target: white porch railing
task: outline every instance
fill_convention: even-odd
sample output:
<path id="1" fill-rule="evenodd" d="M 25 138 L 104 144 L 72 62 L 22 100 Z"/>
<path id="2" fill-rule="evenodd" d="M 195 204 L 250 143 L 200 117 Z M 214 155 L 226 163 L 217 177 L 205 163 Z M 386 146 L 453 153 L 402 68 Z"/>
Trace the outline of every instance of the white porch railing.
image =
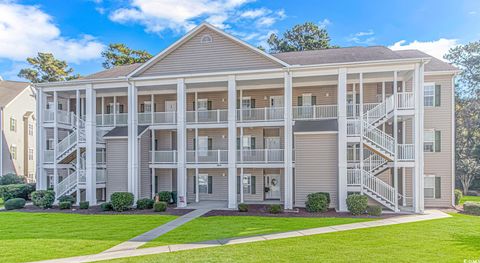
<path id="1" fill-rule="evenodd" d="M 97 169 L 96 172 L 96 183 L 100 184 L 101 183 L 106 183 L 106 179 L 107 175 L 106 169 Z M 85 184 L 86 182 L 86 171 L 84 170 L 79 170 L 79 175 L 78 182 L 81 184 Z"/>
<path id="2" fill-rule="evenodd" d="M 240 163 L 280 163 L 284 161 L 284 149 L 244 149 L 243 152 L 241 150 L 237 150 L 237 162 Z"/>
<path id="3" fill-rule="evenodd" d="M 355 104 L 357 105 L 351 104 L 347 104 L 347 117 L 349 118 L 356 117 L 360 116 L 360 104 Z M 372 109 L 378 105 L 380 104 L 378 103 L 364 103 L 363 110 L 364 113 Z"/>
<path id="4" fill-rule="evenodd" d="M 228 163 L 228 150 L 201 150 L 195 151 L 189 150 L 191 151 L 186 151 L 187 163 L 212 163 L 223 164 Z"/>
<path id="5" fill-rule="evenodd" d="M 44 163 L 53 163 L 54 161 L 54 150 L 45 150 L 44 153 Z"/>
<path id="6" fill-rule="evenodd" d="M 64 195 L 70 190 L 76 186 L 77 182 L 77 173 L 76 171 L 74 172 L 62 180 L 57 186 L 57 198 L 62 196 Z"/>
<path id="7" fill-rule="evenodd" d="M 166 150 L 164 151 L 154 151 L 153 156 L 153 162 L 151 159 L 152 153 L 150 150 L 150 162 L 154 164 L 176 164 L 177 162 L 177 151 L 175 150 Z"/>
<path id="8" fill-rule="evenodd" d="M 143 113 L 138 113 L 138 123 L 141 124 L 175 124 L 176 122 L 176 112 L 154 112 L 153 115 L 153 120 L 152 117 L 152 113 L 150 112 L 145 112 Z"/>
<path id="9" fill-rule="evenodd" d="M 59 110 L 57 110 L 57 121 L 58 123 L 70 125 L 73 124 L 72 117 L 71 113 L 67 111 Z M 46 110 L 45 113 L 45 122 L 53 122 L 54 120 L 54 116 L 55 112 L 52 110 Z"/>
<path id="10" fill-rule="evenodd" d="M 361 185 L 361 170 L 357 168 L 353 168 L 351 169 L 347 169 L 347 185 L 352 186 L 357 186 Z"/>
<path id="11" fill-rule="evenodd" d="M 129 124 L 128 123 L 128 113 L 119 113 L 115 115 L 116 123 L 117 126 L 121 126 Z"/>
<path id="12" fill-rule="evenodd" d="M 395 100 L 394 96 L 388 96 L 385 101 L 377 105 L 370 110 L 366 111 L 365 115 L 364 113 L 364 118 L 368 123 L 372 124 L 376 122 L 384 117 L 395 108 L 394 107 Z"/>
<path id="13" fill-rule="evenodd" d="M 386 133 L 385 133 L 367 122 L 364 119 L 363 124 L 363 128 L 364 138 L 376 145 L 388 153 L 392 155 L 394 155 L 395 151 L 395 139 Z"/>
<path id="14" fill-rule="evenodd" d="M 240 109 L 237 109 L 237 121 L 243 122 L 258 121 L 280 121 L 284 119 L 284 108 L 282 107 L 267 107 L 263 108 Z"/>
<path id="15" fill-rule="evenodd" d="M 98 165 L 106 165 L 106 153 L 104 149 L 97 149 L 96 156 L 96 161 Z"/>
<path id="16" fill-rule="evenodd" d="M 347 136 L 359 136 L 360 134 L 361 129 L 360 126 L 360 120 L 358 119 L 347 119 Z"/>
<path id="17" fill-rule="evenodd" d="M 84 141 L 85 137 L 85 135 L 84 130 L 80 129 L 81 130 L 75 130 L 75 131 L 71 133 L 60 142 L 58 143 L 57 148 L 57 158 L 62 155 L 77 143 L 77 132 L 81 131 L 80 132 L 80 141 Z"/>
<path id="18" fill-rule="evenodd" d="M 415 159 L 415 153 L 414 144 L 399 144 L 398 147 L 398 159 L 401 161 L 414 161 Z"/>
<path id="19" fill-rule="evenodd" d="M 370 191 L 375 193 L 377 196 L 381 196 L 381 198 L 392 205 L 395 205 L 396 198 L 395 195 L 395 189 L 380 179 L 376 177 L 370 173 L 366 171 L 363 171 L 363 187 Z"/>
<path id="20" fill-rule="evenodd" d="M 293 118 L 294 120 L 317 119 L 326 119 L 337 118 L 338 114 L 338 109 L 337 105 L 313 105 L 311 106 L 297 106 L 293 107 L 292 112 L 293 110 Z"/>
<path id="21" fill-rule="evenodd" d="M 402 93 L 397 93 L 397 108 L 400 109 L 414 109 L 415 105 L 414 98 L 414 93 L 412 92 L 404 92 Z"/>
<path id="22" fill-rule="evenodd" d="M 228 110 L 226 109 L 218 109 L 214 110 L 192 111 L 187 111 L 186 113 L 186 117 L 187 123 L 223 123 L 228 121 Z"/>

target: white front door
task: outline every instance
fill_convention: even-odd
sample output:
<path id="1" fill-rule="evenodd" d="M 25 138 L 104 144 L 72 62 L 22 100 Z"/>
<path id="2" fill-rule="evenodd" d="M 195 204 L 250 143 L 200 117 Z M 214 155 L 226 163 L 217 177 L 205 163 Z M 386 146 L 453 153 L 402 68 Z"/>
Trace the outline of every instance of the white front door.
<path id="1" fill-rule="evenodd" d="M 265 145 L 267 149 L 280 149 L 280 137 L 265 137 Z"/>
<path id="2" fill-rule="evenodd" d="M 281 194 L 280 187 L 281 187 L 280 182 L 280 175 L 274 175 L 270 174 L 272 175 L 266 175 L 265 182 L 265 188 L 268 189 L 268 190 L 265 197 L 267 199 L 280 199 Z"/>
<path id="3" fill-rule="evenodd" d="M 165 104 L 165 111 L 168 112 L 175 112 L 176 110 L 176 101 L 166 101 Z"/>
<path id="4" fill-rule="evenodd" d="M 284 100 L 283 96 L 270 96 L 270 104 L 269 115 L 269 119 L 274 120 L 279 120 L 284 118 L 283 114 Z"/>

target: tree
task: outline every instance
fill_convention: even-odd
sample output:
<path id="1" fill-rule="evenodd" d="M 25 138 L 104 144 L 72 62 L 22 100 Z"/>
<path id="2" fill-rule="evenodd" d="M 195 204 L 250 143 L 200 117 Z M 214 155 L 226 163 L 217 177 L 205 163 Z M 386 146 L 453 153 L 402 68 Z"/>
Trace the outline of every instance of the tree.
<path id="1" fill-rule="evenodd" d="M 460 95 L 469 96 L 475 96 L 480 97 L 480 41 L 475 41 L 477 42 L 472 42 L 465 45 L 460 45 L 449 50 L 449 52 L 443 57 L 462 70 L 458 78 L 460 86 Z"/>
<path id="2" fill-rule="evenodd" d="M 294 51 L 315 50 L 321 49 L 336 48 L 337 46 L 330 45 L 330 38 L 326 29 L 320 27 L 316 24 L 311 22 L 307 22 L 303 24 L 296 25 L 291 29 L 285 31 L 282 38 L 281 38 L 275 34 L 271 34 L 267 41 L 269 45 L 269 49 L 271 53 L 288 52 Z"/>
<path id="3" fill-rule="evenodd" d="M 108 49 L 103 51 L 101 54 L 105 60 L 102 64 L 104 68 L 108 69 L 115 66 L 126 65 L 137 63 L 141 63 L 145 62 L 153 56 L 146 51 L 142 50 L 137 50 L 131 49 L 124 44 L 118 43 L 113 43 L 109 45 Z"/>
<path id="4" fill-rule="evenodd" d="M 74 75 L 72 74 L 74 70 L 68 66 L 66 61 L 59 60 L 54 57 L 52 53 L 43 53 L 39 52 L 37 57 L 31 57 L 27 58 L 27 62 L 33 67 L 31 68 L 20 69 L 18 76 L 29 80 L 33 83 L 49 82 L 62 81 L 76 79 L 80 77 L 78 74 Z"/>

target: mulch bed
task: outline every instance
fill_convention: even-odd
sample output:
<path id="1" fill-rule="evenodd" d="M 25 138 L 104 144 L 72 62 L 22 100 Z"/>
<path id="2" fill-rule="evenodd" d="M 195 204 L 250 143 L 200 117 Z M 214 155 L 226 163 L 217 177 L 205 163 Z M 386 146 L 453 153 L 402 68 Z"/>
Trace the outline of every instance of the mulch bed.
<path id="1" fill-rule="evenodd" d="M 248 212 L 240 212 L 236 210 L 213 210 L 203 215 L 204 217 L 215 216 L 258 216 L 281 217 L 333 217 L 356 218 L 372 218 L 381 219 L 395 217 L 401 214 L 389 213 L 385 213 L 378 217 L 365 215 L 358 216 L 354 216 L 347 212 L 337 212 L 333 209 L 328 210 L 327 212 L 321 213 L 311 213 L 306 211 L 305 208 L 296 208 L 292 211 L 286 211 L 276 214 L 272 214 L 268 212 L 268 205 L 257 205 L 248 205 Z"/>
<path id="2" fill-rule="evenodd" d="M 187 214 L 195 209 L 174 209 L 174 207 L 168 207 L 165 212 L 156 212 L 152 209 L 145 210 L 141 210 L 133 209 L 122 212 L 108 211 L 102 211 L 101 206 L 91 206 L 87 209 L 79 209 L 77 206 L 72 209 L 68 209 L 62 210 L 57 207 L 59 206 L 54 206 L 48 209 L 43 209 L 33 205 L 26 205 L 24 209 L 11 210 L 7 212 L 21 212 L 44 213 L 56 213 L 77 214 L 96 215 L 94 214 L 105 215 L 119 215 L 123 214 L 132 215 L 172 215 L 181 216 Z M 5 212 L 8 210 L 3 210 L 1 211 Z"/>

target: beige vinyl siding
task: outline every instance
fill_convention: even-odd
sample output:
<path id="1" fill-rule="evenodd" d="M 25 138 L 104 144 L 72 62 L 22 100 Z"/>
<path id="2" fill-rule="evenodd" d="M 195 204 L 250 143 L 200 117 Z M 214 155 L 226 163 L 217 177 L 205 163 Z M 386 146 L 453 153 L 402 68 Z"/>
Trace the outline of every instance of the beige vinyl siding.
<path id="1" fill-rule="evenodd" d="M 121 139 L 110 139 L 106 140 L 106 149 L 107 147 L 106 155 L 107 177 L 106 187 L 107 201 L 109 201 L 112 193 L 117 192 L 126 192 L 128 189 L 128 141 L 125 137 Z"/>
<path id="2" fill-rule="evenodd" d="M 157 62 L 143 72 L 138 75 L 143 76 L 154 76 L 174 74 L 181 74 L 230 71 L 239 70 L 250 70 L 261 69 L 280 68 L 282 65 L 238 44 L 230 39 L 209 29 L 203 29 L 190 39 Z M 201 43 L 202 37 L 208 34 L 214 40 L 210 43 Z"/>
<path id="3" fill-rule="evenodd" d="M 441 132 L 441 152 L 427 153 L 424 154 L 424 161 L 425 165 L 424 172 L 425 175 L 433 175 L 441 177 L 441 199 L 433 199 L 425 198 L 425 207 L 447 207 L 452 205 L 452 184 L 455 184 L 452 180 L 452 156 L 452 102 L 452 76 L 425 76 L 425 82 L 433 82 L 437 85 L 441 85 L 441 103 L 439 107 L 425 107 L 424 124 L 424 129 L 434 129 Z"/>
<path id="4" fill-rule="evenodd" d="M 154 97 L 155 107 L 155 111 L 158 112 L 165 112 L 166 108 L 165 107 L 166 101 L 177 101 L 176 94 L 163 94 L 161 95 L 155 95 Z M 146 99 L 146 101 L 150 101 L 150 99 Z"/>
<path id="5" fill-rule="evenodd" d="M 338 181 L 338 157 L 337 134 L 296 134 L 294 135 L 296 151 L 295 176 L 295 206 L 304 207 L 307 195 L 314 192 L 329 192 L 331 196 L 331 207 L 335 207 L 337 203 Z"/>
<path id="6" fill-rule="evenodd" d="M 140 163 L 139 162 L 140 167 L 139 178 L 139 198 L 152 198 L 151 189 L 152 184 L 151 179 L 151 172 L 149 166 L 149 152 L 151 141 L 150 135 L 149 137 L 150 132 L 148 130 L 143 133 L 139 139 L 139 147 L 138 147 Z"/>
<path id="7" fill-rule="evenodd" d="M 155 169 L 155 174 L 158 178 L 158 191 L 175 191 L 177 190 L 173 188 L 173 170 L 171 169 Z"/>
<path id="8" fill-rule="evenodd" d="M 199 174 L 207 174 L 212 177 L 212 194 L 200 193 L 199 198 L 200 201 L 214 200 L 219 201 L 224 201 L 228 200 L 228 169 L 199 169 Z M 195 169 L 187 169 L 187 198 L 188 202 L 195 202 L 194 185 L 194 181 Z"/>
<path id="9" fill-rule="evenodd" d="M 250 174 L 251 176 L 256 178 L 255 187 L 255 194 L 244 193 L 244 202 L 250 202 L 263 201 L 264 199 L 264 170 L 262 169 L 246 168 L 244 170 L 244 174 Z M 241 170 L 237 168 L 237 176 L 241 176 Z M 237 199 L 240 203 L 240 194 L 237 194 Z"/>
<path id="10" fill-rule="evenodd" d="M 175 147 L 176 143 L 174 139 L 176 134 L 176 131 L 172 130 L 155 130 L 155 139 L 157 142 L 157 150 L 162 151 L 171 150 L 175 149 Z"/>
<path id="11" fill-rule="evenodd" d="M 199 137 L 203 136 L 207 136 L 212 139 L 212 149 L 215 150 L 227 150 L 228 148 L 228 129 L 224 128 L 218 128 L 213 129 L 199 129 L 198 131 L 198 135 Z M 192 150 L 194 149 L 194 145 L 195 131 L 193 130 L 188 130 L 187 133 L 187 150 Z"/>
<path id="12" fill-rule="evenodd" d="M 243 90 L 242 95 L 244 97 L 250 97 L 250 98 L 255 100 L 255 108 L 261 108 L 270 107 L 270 97 L 273 96 L 283 96 L 283 89 L 262 89 L 258 90 Z M 241 92 L 237 91 L 237 98 L 240 99 L 240 93 Z"/>
<path id="13" fill-rule="evenodd" d="M 292 106 L 298 106 L 298 98 L 304 94 L 312 94 L 312 96 L 316 96 L 316 105 L 337 105 L 337 86 L 327 85 L 329 86 L 324 86 L 302 87 L 293 87 L 293 97 Z"/>
<path id="14" fill-rule="evenodd" d="M 228 94 L 225 90 L 225 92 L 218 91 L 216 92 L 201 92 L 197 93 L 197 100 L 206 99 L 211 102 L 212 106 L 212 110 L 219 109 L 228 109 Z M 187 111 L 192 111 L 194 110 L 193 103 L 195 100 L 195 94 L 193 93 L 188 93 L 186 102 L 187 104 Z"/>

